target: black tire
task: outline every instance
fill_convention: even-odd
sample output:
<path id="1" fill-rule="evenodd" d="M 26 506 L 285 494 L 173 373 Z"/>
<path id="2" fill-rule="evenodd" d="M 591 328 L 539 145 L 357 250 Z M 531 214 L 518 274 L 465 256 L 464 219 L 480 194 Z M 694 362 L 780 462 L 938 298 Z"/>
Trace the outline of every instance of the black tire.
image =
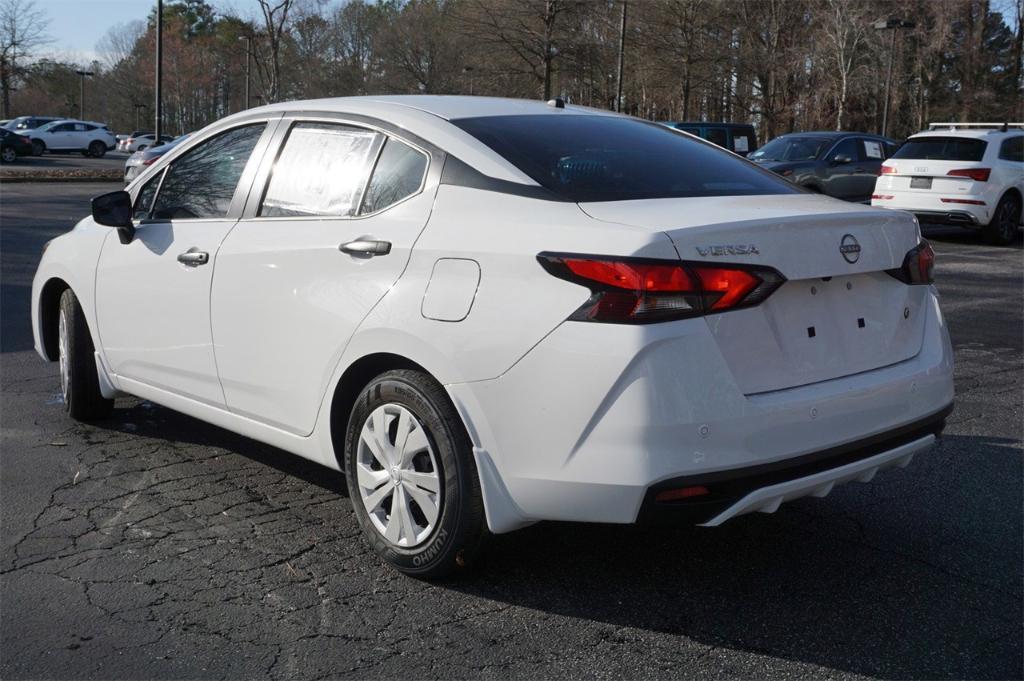
<path id="1" fill-rule="evenodd" d="M 441 385 L 428 375 L 417 370 L 393 370 L 379 375 L 364 388 L 353 407 L 346 430 L 344 465 L 351 502 L 364 535 L 377 555 L 400 572 L 423 579 L 435 579 L 475 567 L 481 559 L 488 534 L 478 475 L 470 441 L 462 422 Z M 436 520 L 429 534 L 417 544 L 407 548 L 387 539 L 372 521 L 363 500 L 356 467 L 360 453 L 361 433 L 374 411 L 385 406 L 389 409 L 404 408 L 416 419 L 415 427 L 422 428 L 431 449 L 430 470 L 436 462 L 440 494 L 434 497 L 438 506 Z M 379 512 L 387 514 L 389 524 L 395 498 L 393 491 L 386 510 L 382 500 Z M 409 517 L 418 509 L 418 518 L 426 518 L 421 509 L 412 505 L 416 498 L 407 496 Z M 397 442 L 397 418 L 388 422 L 388 437 Z M 382 491 L 393 484 L 398 488 L 403 484 L 393 477 L 375 489 Z M 430 528 L 427 522 L 423 532 Z M 382 468 L 377 473 L 388 472 Z"/>
<path id="2" fill-rule="evenodd" d="M 1017 236 L 1021 219 L 1021 199 L 1014 194 L 1006 194 L 998 203 L 990 223 L 982 229 L 982 235 L 986 243 L 994 245 L 1007 245 L 1013 242 Z"/>
<path id="3" fill-rule="evenodd" d="M 32 142 L 32 156 L 41 156 L 46 150 L 46 145 L 41 140 L 35 139 Z"/>
<path id="4" fill-rule="evenodd" d="M 99 419 L 108 416 L 113 408 L 114 401 L 103 397 L 100 391 L 93 343 L 83 311 L 72 289 L 66 289 L 60 299 L 57 325 L 59 362 L 61 369 L 61 386 L 66 412 L 74 419 L 84 421 Z M 66 335 L 61 334 L 62 324 Z"/>
<path id="5" fill-rule="evenodd" d="M 4 146 L 0 151 L 0 162 L 7 163 L 14 163 L 17 159 L 17 152 L 13 147 L 9 146 Z"/>
<path id="6" fill-rule="evenodd" d="M 93 141 L 88 148 L 88 155 L 94 158 L 103 158 L 107 150 L 105 144 L 99 141 Z"/>

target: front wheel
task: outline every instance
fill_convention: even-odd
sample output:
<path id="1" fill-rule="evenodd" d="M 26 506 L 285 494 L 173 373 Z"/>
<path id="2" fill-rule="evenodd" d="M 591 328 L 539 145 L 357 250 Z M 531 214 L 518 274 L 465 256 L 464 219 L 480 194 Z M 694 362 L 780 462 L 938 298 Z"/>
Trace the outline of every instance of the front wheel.
<path id="1" fill-rule="evenodd" d="M 983 238 L 987 243 L 995 245 L 1006 245 L 1011 243 L 1017 235 L 1021 219 L 1021 200 L 1012 194 L 1008 194 L 1000 200 L 989 224 L 982 229 Z"/>
<path id="2" fill-rule="evenodd" d="M 347 426 L 344 461 L 349 493 L 358 522 L 375 553 L 402 573 L 422 578 L 439 578 L 473 566 L 480 556 L 487 532 L 479 480 L 470 442 L 463 425 L 442 386 L 421 371 L 397 370 L 381 374 L 363 389 L 354 406 Z"/>
<path id="3" fill-rule="evenodd" d="M 113 400 L 104 398 L 100 391 L 94 346 L 82 308 L 71 289 L 66 289 L 60 298 L 58 324 L 58 348 L 61 384 L 61 390 L 66 412 L 74 419 L 85 421 L 106 417 L 112 412 Z"/>

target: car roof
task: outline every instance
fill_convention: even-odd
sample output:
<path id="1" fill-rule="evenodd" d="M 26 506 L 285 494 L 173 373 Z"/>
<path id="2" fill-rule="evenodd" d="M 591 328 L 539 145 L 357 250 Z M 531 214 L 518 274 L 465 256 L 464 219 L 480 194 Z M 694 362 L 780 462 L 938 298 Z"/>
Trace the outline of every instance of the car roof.
<path id="1" fill-rule="evenodd" d="M 395 95 L 349 97 L 281 102 L 243 111 L 215 123 L 218 128 L 261 115 L 293 113 L 320 113 L 364 116 L 388 122 L 434 144 L 490 177 L 535 186 L 536 182 L 522 171 L 481 142 L 449 122 L 465 118 L 514 115 L 573 115 L 622 116 L 617 113 L 568 104 L 562 108 L 537 100 L 451 95 Z"/>
<path id="2" fill-rule="evenodd" d="M 919 132 L 907 139 L 919 139 L 933 137 L 938 137 L 942 138 L 955 137 L 985 140 L 990 139 L 994 136 L 1014 135 L 1015 134 L 1019 135 L 1023 132 L 1018 129 L 1010 129 L 1005 132 L 999 129 L 938 129 Z"/>
<path id="3" fill-rule="evenodd" d="M 415 109 L 449 121 L 463 118 L 508 115 L 557 115 L 567 113 L 598 115 L 617 115 L 612 112 L 569 104 L 562 109 L 539 100 L 453 95 L 391 95 L 378 96 L 343 97 L 283 102 L 260 107 L 259 111 L 280 111 L 310 108 L 322 111 L 350 112 L 355 105 L 363 111 L 375 110 L 382 116 L 405 109 Z"/>

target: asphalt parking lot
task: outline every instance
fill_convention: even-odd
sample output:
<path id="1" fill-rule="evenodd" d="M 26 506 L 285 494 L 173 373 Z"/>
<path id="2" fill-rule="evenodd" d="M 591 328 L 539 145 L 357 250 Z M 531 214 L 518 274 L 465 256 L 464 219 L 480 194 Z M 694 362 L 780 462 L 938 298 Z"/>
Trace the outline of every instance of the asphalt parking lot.
<path id="1" fill-rule="evenodd" d="M 529 678 L 856 677 L 1005 679 L 1022 677 L 1022 403 L 1024 275 L 1020 242 L 1009 248 L 985 247 L 974 234 L 953 229 L 928 231 L 938 255 L 937 279 L 957 354 L 957 406 L 940 445 L 905 469 L 882 473 L 869 485 L 850 483 L 823 499 L 799 499 L 771 515 L 747 515 L 716 529 L 543 524 L 495 539 L 488 568 L 472 579 L 430 585 L 384 569 L 361 539 L 340 476 L 274 449 L 154 405 L 125 399 L 108 422 L 87 426 L 68 421 L 59 402 L 57 368 L 34 355 L 28 313 L 31 280 L 42 244 L 88 212 L 88 198 L 120 184 L 0 184 L 2 447 L 0 462 L 0 678 L 210 678 L 525 677 Z"/>
<path id="2" fill-rule="evenodd" d="M 4 170 L 31 172 L 79 169 L 104 170 L 111 169 L 123 169 L 124 164 L 129 156 L 127 152 L 109 151 L 103 158 L 84 157 L 81 153 L 45 153 L 40 156 L 27 156 L 19 157 L 14 163 L 2 165 Z"/>

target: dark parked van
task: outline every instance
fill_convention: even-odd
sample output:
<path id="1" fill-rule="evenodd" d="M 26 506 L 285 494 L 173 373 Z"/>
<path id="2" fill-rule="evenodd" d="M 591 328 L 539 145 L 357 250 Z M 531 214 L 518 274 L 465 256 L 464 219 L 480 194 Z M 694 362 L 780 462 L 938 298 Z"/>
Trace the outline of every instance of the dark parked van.
<path id="1" fill-rule="evenodd" d="M 671 121 L 664 124 L 702 138 L 745 157 L 757 148 L 756 134 L 753 125 L 733 123 L 685 122 L 677 122 Z"/>

